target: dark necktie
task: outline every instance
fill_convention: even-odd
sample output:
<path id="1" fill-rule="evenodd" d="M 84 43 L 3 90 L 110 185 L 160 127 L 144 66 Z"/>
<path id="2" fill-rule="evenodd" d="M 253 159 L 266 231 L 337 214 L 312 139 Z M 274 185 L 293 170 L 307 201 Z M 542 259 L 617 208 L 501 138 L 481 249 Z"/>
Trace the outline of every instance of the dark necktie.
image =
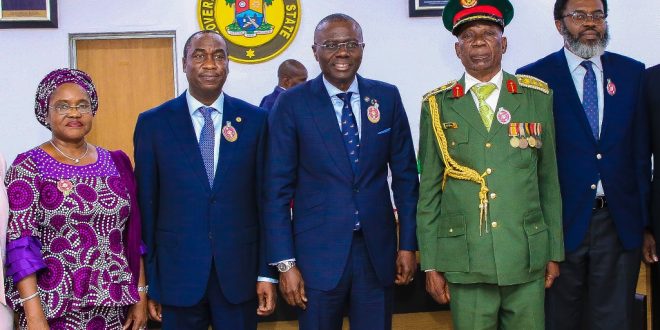
<path id="1" fill-rule="evenodd" d="M 211 114 L 215 109 L 211 107 L 200 107 L 199 110 L 204 118 L 204 123 L 201 132 L 199 142 L 200 150 L 207 175 L 210 187 L 213 187 L 214 175 L 214 159 L 215 137 L 214 125 L 211 116 Z"/>
<path id="2" fill-rule="evenodd" d="M 343 101 L 341 121 L 341 128 L 346 152 L 350 161 L 354 175 L 358 174 L 357 173 L 359 162 L 359 150 L 360 144 L 359 137 L 359 133 L 356 120 L 351 107 L 351 100 L 352 92 L 340 93 L 336 95 Z M 354 230 L 358 231 L 361 227 L 357 209 L 354 212 Z"/>
<path id="3" fill-rule="evenodd" d="M 584 61 L 580 64 L 586 69 L 583 85 L 583 97 L 582 104 L 594 137 L 597 141 L 599 138 L 599 129 L 598 125 L 599 119 L 599 111 L 597 89 L 597 85 L 595 73 L 592 67 L 592 61 Z"/>
<path id="4" fill-rule="evenodd" d="M 359 135 L 356 120 L 352 110 L 350 100 L 353 92 L 347 93 L 340 93 L 336 95 L 343 101 L 341 121 L 342 136 L 344 141 L 345 149 L 351 164 L 354 174 L 357 173 L 359 162 Z"/>

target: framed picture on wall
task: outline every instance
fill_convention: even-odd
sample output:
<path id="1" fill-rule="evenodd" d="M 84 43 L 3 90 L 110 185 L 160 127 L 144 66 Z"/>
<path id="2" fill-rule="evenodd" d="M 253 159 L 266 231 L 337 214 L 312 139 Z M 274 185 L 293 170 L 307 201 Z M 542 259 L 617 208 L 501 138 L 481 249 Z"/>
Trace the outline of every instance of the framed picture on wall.
<path id="1" fill-rule="evenodd" d="M 444 8 L 448 2 L 448 0 L 409 0 L 409 17 L 424 17 L 441 16 Z"/>
<path id="2" fill-rule="evenodd" d="M 0 0 L 0 28 L 57 28 L 57 0 Z"/>

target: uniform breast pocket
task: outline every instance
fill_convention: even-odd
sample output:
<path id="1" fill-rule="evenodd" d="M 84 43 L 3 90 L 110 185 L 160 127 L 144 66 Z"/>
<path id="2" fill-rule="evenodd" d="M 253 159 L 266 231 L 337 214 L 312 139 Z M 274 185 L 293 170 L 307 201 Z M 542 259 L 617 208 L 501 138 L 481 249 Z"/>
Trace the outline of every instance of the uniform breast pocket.
<path id="1" fill-rule="evenodd" d="M 437 259 L 440 271 L 469 272 L 469 257 L 465 218 L 464 214 L 456 214 L 441 217 L 437 235 L 438 244 Z"/>
<path id="2" fill-rule="evenodd" d="M 465 163 L 469 162 L 469 152 L 468 147 L 469 135 L 467 129 L 448 129 L 444 131 L 446 137 L 449 155 L 453 157 L 452 158 L 460 163 L 466 164 Z"/>
<path id="3" fill-rule="evenodd" d="M 525 168 L 529 168 L 531 165 L 536 163 L 537 159 L 537 150 L 534 148 L 528 147 L 524 149 L 520 148 L 516 148 L 510 147 L 510 150 L 508 158 L 510 164 L 515 167 L 524 169 Z"/>

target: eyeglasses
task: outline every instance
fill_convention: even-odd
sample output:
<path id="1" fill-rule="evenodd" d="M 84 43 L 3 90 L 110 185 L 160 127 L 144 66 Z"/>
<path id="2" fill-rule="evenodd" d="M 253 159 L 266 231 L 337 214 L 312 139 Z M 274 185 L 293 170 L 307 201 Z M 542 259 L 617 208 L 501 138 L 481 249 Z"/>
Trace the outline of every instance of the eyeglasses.
<path id="1" fill-rule="evenodd" d="M 560 17 L 562 18 L 571 17 L 573 21 L 576 25 L 584 25 L 589 18 L 594 24 L 603 24 L 608 15 L 600 11 L 589 14 L 582 11 L 575 11 Z"/>
<path id="2" fill-rule="evenodd" d="M 66 103 L 62 103 L 51 107 L 51 109 L 53 109 L 60 115 L 67 115 L 72 111 L 70 110 L 75 109 L 81 114 L 89 114 L 92 112 L 91 105 L 87 103 L 82 103 L 75 106 L 70 105 Z"/>
<path id="3" fill-rule="evenodd" d="M 365 43 L 361 43 L 354 41 L 349 41 L 347 42 L 343 42 L 339 43 L 335 42 L 329 42 L 322 44 L 314 44 L 315 46 L 320 47 L 325 50 L 331 52 L 337 52 L 340 48 L 344 47 L 346 50 L 350 52 L 357 49 L 364 47 Z"/>

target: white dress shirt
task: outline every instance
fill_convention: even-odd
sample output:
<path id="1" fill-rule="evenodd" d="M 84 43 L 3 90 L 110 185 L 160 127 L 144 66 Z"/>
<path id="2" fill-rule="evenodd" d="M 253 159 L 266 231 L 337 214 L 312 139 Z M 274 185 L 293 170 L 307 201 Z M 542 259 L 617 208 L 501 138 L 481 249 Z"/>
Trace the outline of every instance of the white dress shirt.
<path id="1" fill-rule="evenodd" d="M 501 88 L 503 80 L 503 72 L 501 69 L 496 75 L 487 82 L 482 82 L 472 76 L 466 72 L 465 75 L 465 91 L 470 91 L 476 106 L 477 112 L 479 111 L 479 103 L 476 94 L 471 92 L 471 88 L 476 85 L 479 85 L 487 83 L 492 83 L 497 87 L 486 99 L 485 101 L 490 107 L 494 114 L 497 107 Z"/>
<path id="2" fill-rule="evenodd" d="M 603 68 L 600 54 L 591 58 L 587 59 L 582 58 L 576 55 L 566 48 L 564 48 L 564 53 L 566 57 L 570 73 L 574 83 L 576 91 L 581 102 L 583 101 L 583 92 L 584 78 L 586 74 L 586 69 L 580 64 L 586 60 L 590 61 L 593 63 L 592 67 L 595 74 L 597 90 L 598 104 L 598 136 L 600 136 L 604 114 L 604 89 L 603 84 L 604 80 L 603 75 Z M 597 186 L 597 196 L 604 196 L 604 191 L 601 180 L 599 180 Z"/>
<path id="3" fill-rule="evenodd" d="M 213 122 L 214 130 L 214 164 L 213 175 L 215 176 L 219 158 L 219 152 L 223 115 L 224 93 L 221 93 L 219 97 L 209 106 L 216 110 L 211 112 L 211 118 Z M 189 91 L 186 91 L 186 99 L 197 141 L 199 142 L 201 134 L 201 131 L 204 125 L 204 118 L 202 114 L 199 110 L 199 108 L 206 106 L 191 95 Z"/>
<path id="4" fill-rule="evenodd" d="M 355 78 L 351 84 L 346 92 L 339 89 L 326 80 L 325 76 L 323 76 L 323 82 L 328 93 L 331 99 L 337 120 L 338 125 L 341 132 L 341 122 L 342 112 L 344 104 L 343 100 L 336 96 L 337 94 L 342 93 L 346 93 L 351 92 L 353 93 L 350 100 L 351 106 L 356 122 L 358 130 L 358 135 L 361 136 L 361 109 L 360 96 L 358 87 L 357 78 Z"/>

